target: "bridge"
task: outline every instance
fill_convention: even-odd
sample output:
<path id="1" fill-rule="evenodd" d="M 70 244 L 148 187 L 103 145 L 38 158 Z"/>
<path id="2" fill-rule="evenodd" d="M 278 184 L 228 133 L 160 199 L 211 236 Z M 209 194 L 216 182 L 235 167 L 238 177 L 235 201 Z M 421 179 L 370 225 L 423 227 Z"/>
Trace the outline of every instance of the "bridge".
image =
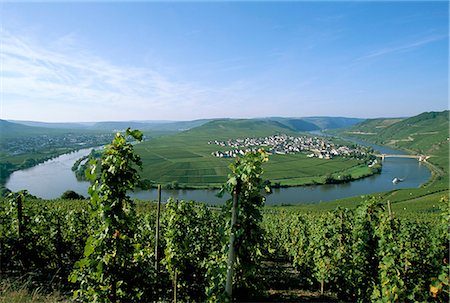
<path id="1" fill-rule="evenodd" d="M 383 161 L 386 158 L 410 158 L 417 159 L 421 162 L 425 162 L 426 160 L 430 158 L 430 156 L 421 155 L 417 155 L 399 154 L 375 154 L 376 157 L 382 158 Z"/>

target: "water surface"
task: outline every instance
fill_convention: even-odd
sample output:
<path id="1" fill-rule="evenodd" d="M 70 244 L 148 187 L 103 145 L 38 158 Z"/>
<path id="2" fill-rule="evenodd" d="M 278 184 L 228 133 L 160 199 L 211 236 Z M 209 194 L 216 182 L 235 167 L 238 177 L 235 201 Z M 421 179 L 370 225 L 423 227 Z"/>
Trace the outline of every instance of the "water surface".
<path id="1" fill-rule="evenodd" d="M 362 179 L 342 184 L 306 186 L 275 189 L 267 198 L 266 204 L 270 205 L 279 204 L 298 204 L 333 200 L 353 196 L 368 194 L 402 188 L 416 188 L 430 179 L 431 173 L 426 166 L 415 159 L 391 158 L 386 158 L 383 163 L 383 168 L 381 174 L 375 175 Z M 13 191 L 27 189 L 30 194 L 46 199 L 54 199 L 60 197 L 62 193 L 69 189 L 86 196 L 89 183 L 77 181 L 71 167 L 77 159 L 90 153 L 91 149 L 84 149 L 79 151 L 63 155 L 28 169 L 14 172 L 6 183 L 6 187 Z M 217 190 L 164 190 L 162 194 L 162 200 L 166 201 L 170 196 L 179 199 L 201 201 L 213 204 L 220 204 L 230 197 L 217 198 Z M 377 152 L 389 154 L 405 154 L 404 151 L 353 140 L 352 141 L 373 147 Z M 157 195 L 156 190 L 131 192 L 132 197 L 145 200 L 156 199 Z M 396 177 L 405 181 L 394 185 L 392 179 Z"/>

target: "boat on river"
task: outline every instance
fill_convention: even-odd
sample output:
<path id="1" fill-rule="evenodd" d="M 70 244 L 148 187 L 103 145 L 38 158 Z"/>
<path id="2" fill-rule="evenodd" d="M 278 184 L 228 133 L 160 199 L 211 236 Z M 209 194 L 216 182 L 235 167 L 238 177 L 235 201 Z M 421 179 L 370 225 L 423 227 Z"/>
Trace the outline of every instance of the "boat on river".
<path id="1" fill-rule="evenodd" d="M 393 184 L 396 184 L 401 182 L 405 180 L 400 178 L 395 177 L 392 181 Z"/>

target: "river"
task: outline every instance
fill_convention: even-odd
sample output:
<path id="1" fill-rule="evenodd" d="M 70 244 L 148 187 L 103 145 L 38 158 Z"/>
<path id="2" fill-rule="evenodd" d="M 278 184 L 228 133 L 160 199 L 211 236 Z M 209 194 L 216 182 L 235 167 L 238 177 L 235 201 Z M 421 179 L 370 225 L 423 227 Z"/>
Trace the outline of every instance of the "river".
<path id="1" fill-rule="evenodd" d="M 275 189 L 272 194 L 267 196 L 266 204 L 270 205 L 281 204 L 293 204 L 312 203 L 368 194 L 402 188 L 416 188 L 430 179 L 431 173 L 427 167 L 415 159 L 399 158 L 386 158 L 383 163 L 383 168 L 380 174 L 343 184 L 306 186 Z M 6 183 L 6 187 L 13 191 L 27 189 L 30 194 L 46 199 L 54 199 L 60 197 L 62 193 L 69 189 L 86 196 L 89 183 L 77 181 L 71 168 L 76 160 L 89 153 L 92 149 L 85 149 L 63 155 L 40 164 L 34 167 L 14 172 Z M 170 196 L 179 199 L 201 201 L 213 204 L 221 204 L 229 197 L 218 198 L 215 190 L 164 190 L 162 194 L 162 200 L 166 201 Z M 370 146 L 380 153 L 391 154 L 406 154 L 403 151 L 359 141 L 351 140 L 358 143 Z M 156 189 L 147 191 L 137 191 L 129 194 L 135 198 L 145 200 L 155 200 L 157 195 Z M 392 184 L 392 179 L 396 177 L 405 180 L 396 184 Z"/>

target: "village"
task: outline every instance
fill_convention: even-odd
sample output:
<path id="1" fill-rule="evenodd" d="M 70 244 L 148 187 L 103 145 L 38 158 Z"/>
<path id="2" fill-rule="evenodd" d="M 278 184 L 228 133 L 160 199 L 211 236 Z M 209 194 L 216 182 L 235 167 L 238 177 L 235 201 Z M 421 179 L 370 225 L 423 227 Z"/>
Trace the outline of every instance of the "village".
<path id="1" fill-rule="evenodd" d="M 244 154 L 251 151 L 256 151 L 262 147 L 270 154 L 280 154 L 278 155 L 301 153 L 308 153 L 307 157 L 316 157 L 322 159 L 331 159 L 337 156 L 356 158 L 362 158 L 369 155 L 369 150 L 363 147 L 351 147 L 335 144 L 332 142 L 319 137 L 313 137 L 305 136 L 295 137 L 282 134 L 266 137 L 237 139 L 233 140 L 221 141 L 216 140 L 207 142 L 211 145 L 214 144 L 219 146 L 231 148 L 230 150 L 216 151 L 211 153 L 213 156 L 221 158 L 233 158 Z"/>
<path id="2" fill-rule="evenodd" d="M 3 143 L 0 150 L 10 155 L 19 155 L 21 154 L 38 152 L 43 150 L 63 148 L 79 148 L 102 145 L 108 143 L 112 139 L 113 135 L 112 133 L 85 134 L 79 133 L 67 133 L 69 134 L 49 135 L 36 135 L 11 139 Z"/>

